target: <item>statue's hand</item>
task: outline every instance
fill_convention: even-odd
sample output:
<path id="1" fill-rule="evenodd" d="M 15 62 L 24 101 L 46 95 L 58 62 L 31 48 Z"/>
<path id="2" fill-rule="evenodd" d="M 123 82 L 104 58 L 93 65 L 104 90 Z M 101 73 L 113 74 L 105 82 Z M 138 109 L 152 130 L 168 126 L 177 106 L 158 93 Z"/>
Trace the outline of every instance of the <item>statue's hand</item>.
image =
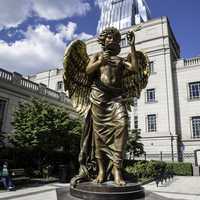
<path id="1" fill-rule="evenodd" d="M 129 31 L 127 34 L 127 37 L 128 43 L 130 46 L 134 46 L 135 44 L 135 35 L 133 31 Z"/>
<path id="2" fill-rule="evenodd" d="M 108 51 L 104 51 L 103 53 L 99 58 L 101 65 L 103 65 L 107 63 L 109 59 L 110 55 Z"/>

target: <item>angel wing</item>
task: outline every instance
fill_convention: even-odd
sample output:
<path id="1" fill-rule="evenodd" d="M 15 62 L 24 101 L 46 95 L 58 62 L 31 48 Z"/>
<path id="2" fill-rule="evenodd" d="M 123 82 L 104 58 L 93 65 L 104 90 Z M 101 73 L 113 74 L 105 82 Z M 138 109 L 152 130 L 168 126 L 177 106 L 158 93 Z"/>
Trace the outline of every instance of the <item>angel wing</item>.
<path id="1" fill-rule="evenodd" d="M 79 40 L 76 40 L 71 42 L 68 46 L 65 51 L 63 64 L 64 70 L 63 78 L 64 82 L 64 87 L 65 91 L 68 91 L 69 98 L 71 99 L 73 107 L 74 107 L 79 114 L 83 115 L 88 111 L 90 106 L 89 95 L 90 94 L 92 81 L 90 77 L 85 73 L 85 69 L 89 61 L 89 58 L 86 51 L 86 45 L 83 41 Z"/>
<path id="2" fill-rule="evenodd" d="M 127 92 L 127 104 L 129 108 L 131 104 L 133 107 L 133 97 L 135 97 L 139 98 L 140 96 L 141 91 L 145 88 L 148 82 L 149 74 L 150 74 L 149 69 L 149 62 L 148 58 L 144 53 L 140 51 L 136 51 L 136 54 L 138 62 L 137 64 L 138 64 L 139 69 L 137 73 L 128 72 L 126 71 L 123 76 L 122 82 L 122 86 Z M 128 59 L 129 55 L 127 58 Z"/>

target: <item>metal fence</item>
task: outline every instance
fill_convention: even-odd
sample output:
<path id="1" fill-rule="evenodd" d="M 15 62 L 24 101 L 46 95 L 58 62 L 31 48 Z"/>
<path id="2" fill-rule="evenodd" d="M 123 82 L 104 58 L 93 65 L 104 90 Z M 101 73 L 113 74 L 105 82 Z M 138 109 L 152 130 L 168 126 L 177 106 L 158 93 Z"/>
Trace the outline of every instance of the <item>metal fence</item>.
<path id="1" fill-rule="evenodd" d="M 127 159 L 144 160 L 155 160 L 171 162 L 172 161 L 178 161 L 178 154 L 176 153 L 173 154 L 165 152 L 159 152 L 161 153 L 153 154 L 145 153 L 139 157 L 135 157 L 135 159 L 132 155 L 128 154 L 127 155 Z M 194 164 L 195 164 L 195 155 L 192 151 L 191 153 L 183 153 L 182 157 L 182 161 L 184 162 L 188 162 Z"/>

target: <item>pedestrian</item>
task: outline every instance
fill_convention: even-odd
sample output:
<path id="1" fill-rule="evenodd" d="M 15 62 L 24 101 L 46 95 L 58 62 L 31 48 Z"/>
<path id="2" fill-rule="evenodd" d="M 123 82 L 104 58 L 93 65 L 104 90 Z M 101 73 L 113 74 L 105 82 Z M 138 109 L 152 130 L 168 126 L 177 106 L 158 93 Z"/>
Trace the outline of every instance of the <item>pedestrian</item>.
<path id="1" fill-rule="evenodd" d="M 8 163 L 6 162 L 5 161 L 1 167 L 0 172 L 0 176 L 3 183 L 5 189 L 9 191 L 13 190 L 15 188 L 12 182 L 9 172 L 8 167 Z"/>

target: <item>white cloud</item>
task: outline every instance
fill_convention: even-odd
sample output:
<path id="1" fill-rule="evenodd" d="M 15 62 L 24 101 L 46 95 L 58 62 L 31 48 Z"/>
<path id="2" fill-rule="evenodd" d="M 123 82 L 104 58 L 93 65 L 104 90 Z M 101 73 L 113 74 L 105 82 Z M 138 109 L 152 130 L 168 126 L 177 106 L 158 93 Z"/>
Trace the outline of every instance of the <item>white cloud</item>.
<path id="1" fill-rule="evenodd" d="M 23 74 L 33 74 L 46 69 L 57 67 L 61 67 L 63 58 L 64 51 L 66 44 L 63 40 L 70 40 L 76 37 L 80 37 L 82 39 L 86 39 L 92 36 L 85 33 L 75 34 L 76 28 L 76 24 L 70 21 L 67 26 L 60 26 L 57 33 L 51 32 L 48 26 L 43 25 L 39 25 L 35 28 L 29 27 L 27 31 L 23 33 L 25 37 L 25 39 L 18 41 L 10 45 L 0 39 L 0 67 L 1 67 L 10 71 L 16 71 Z"/>
<path id="2" fill-rule="evenodd" d="M 82 39 L 80 40 L 85 40 L 90 38 L 92 37 L 91 35 L 84 32 L 80 33 L 81 34 L 76 34 L 75 32 L 77 28 L 77 24 L 73 23 L 74 22 L 69 22 L 67 26 L 67 27 L 63 25 L 60 25 L 57 29 L 59 32 L 58 36 L 62 38 L 65 38 L 65 40 L 71 40 L 77 38 Z"/>
<path id="3" fill-rule="evenodd" d="M 1 0 L 0 4 L 0 29 L 4 28 L 2 27 L 7 27 L 7 28 L 16 26 L 23 22 L 29 14 L 31 6 L 29 5 L 31 5 L 29 0 Z"/>
<path id="4" fill-rule="evenodd" d="M 83 0 L 58 0 L 60 1 L 52 0 L 36 0 L 38 1 L 33 1 L 33 9 L 37 12 L 39 16 L 48 19 L 55 19 L 53 20 L 61 19 L 66 17 L 70 17 L 76 15 L 82 15 L 86 14 L 86 12 L 90 10 L 90 4 L 86 2 L 83 2 Z"/>
<path id="5" fill-rule="evenodd" d="M 82 0 L 29 0 L 1 0 L 0 4 L 0 29 L 5 28 L 16 27 L 21 23 L 29 16 L 31 16 L 32 11 L 35 11 L 38 15 L 39 16 L 44 18 L 48 20 L 56 20 L 77 15 L 82 15 L 86 14 L 86 12 L 90 10 L 90 4 Z"/>
<path id="6" fill-rule="evenodd" d="M 92 37 L 91 35 L 84 32 L 81 33 L 75 36 L 82 40 L 86 40 Z"/>
<path id="7" fill-rule="evenodd" d="M 67 26 L 67 27 L 63 25 L 61 25 L 57 27 L 58 35 L 59 37 L 64 38 L 67 40 L 69 40 L 73 39 L 75 32 L 77 28 L 77 24 L 72 22 L 69 22 Z"/>
<path id="8" fill-rule="evenodd" d="M 105 1 L 106 0 L 95 0 L 95 5 L 98 5 L 101 9 L 103 5 Z"/>

